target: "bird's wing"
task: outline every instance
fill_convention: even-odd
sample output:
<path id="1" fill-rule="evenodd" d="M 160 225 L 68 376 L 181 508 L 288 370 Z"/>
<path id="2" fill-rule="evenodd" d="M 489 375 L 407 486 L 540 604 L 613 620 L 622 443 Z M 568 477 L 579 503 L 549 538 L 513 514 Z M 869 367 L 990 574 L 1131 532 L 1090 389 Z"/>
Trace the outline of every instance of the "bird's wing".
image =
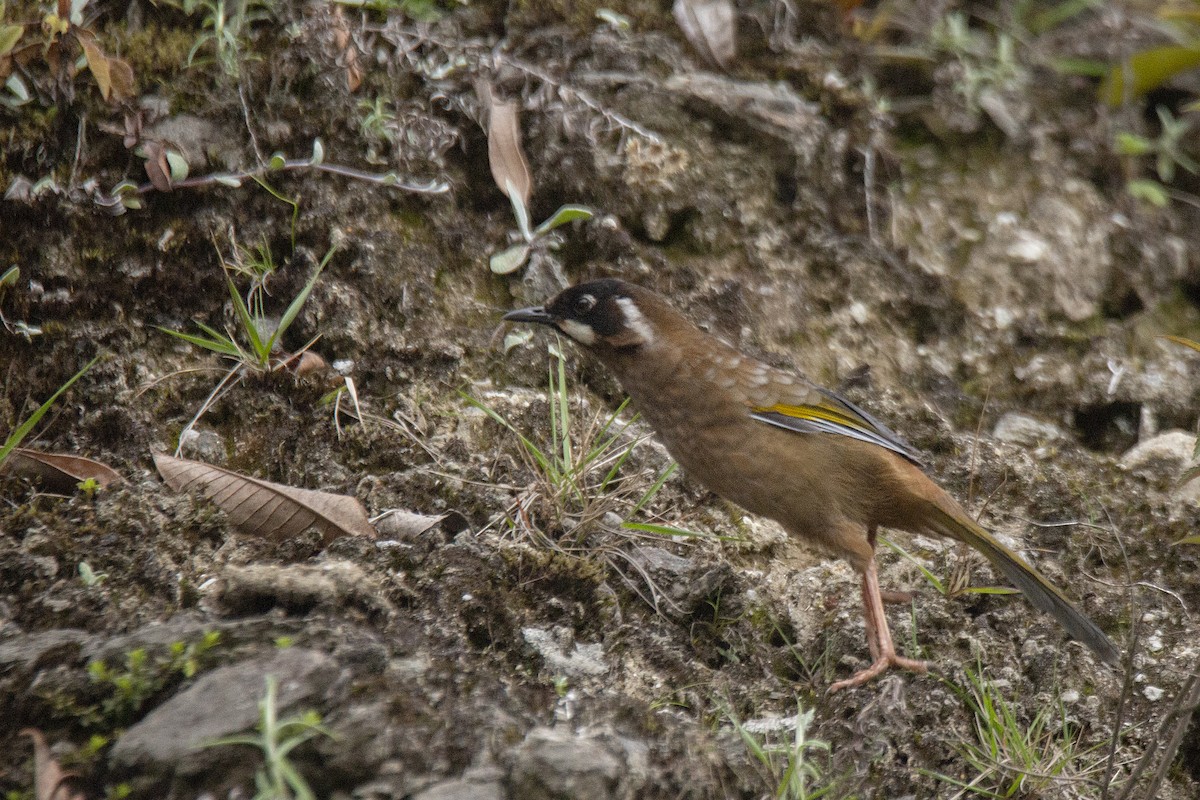
<path id="1" fill-rule="evenodd" d="M 922 466 L 919 453 L 901 437 L 872 415 L 839 394 L 794 376 L 785 376 L 781 376 L 771 381 L 765 391 L 755 392 L 755 401 L 751 407 L 751 418 L 778 427 L 801 433 L 834 433 L 883 447 L 896 453 L 917 465 Z"/>

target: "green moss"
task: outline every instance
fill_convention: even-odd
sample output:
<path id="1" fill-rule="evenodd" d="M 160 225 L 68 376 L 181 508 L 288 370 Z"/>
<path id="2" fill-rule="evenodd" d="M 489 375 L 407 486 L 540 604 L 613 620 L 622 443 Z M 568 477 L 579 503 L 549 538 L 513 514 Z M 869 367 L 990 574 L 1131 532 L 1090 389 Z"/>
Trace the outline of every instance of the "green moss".
<path id="1" fill-rule="evenodd" d="M 184 69 L 189 51 L 196 41 L 197 31 L 164 27 L 150 22 L 141 30 L 128 35 L 114 30 L 113 37 L 120 45 L 120 56 L 129 63 L 140 86 L 143 90 L 161 80 L 168 78 Z"/>

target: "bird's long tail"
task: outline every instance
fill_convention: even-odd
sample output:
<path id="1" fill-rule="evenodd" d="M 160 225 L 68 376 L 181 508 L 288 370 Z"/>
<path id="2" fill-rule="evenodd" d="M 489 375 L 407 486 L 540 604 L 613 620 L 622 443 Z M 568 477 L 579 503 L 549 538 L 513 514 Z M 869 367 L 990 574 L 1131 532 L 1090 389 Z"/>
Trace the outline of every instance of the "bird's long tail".
<path id="1" fill-rule="evenodd" d="M 948 509 L 941 503 L 933 502 L 934 510 L 926 519 L 926 523 L 932 531 L 952 539 L 965 542 L 985 556 L 1035 607 L 1050 614 L 1076 639 L 1085 644 L 1105 662 L 1112 665 L 1119 665 L 1121 653 L 1111 639 L 1041 574 L 1018 555 L 996 540 L 993 535 L 973 521 L 956 506 Z"/>

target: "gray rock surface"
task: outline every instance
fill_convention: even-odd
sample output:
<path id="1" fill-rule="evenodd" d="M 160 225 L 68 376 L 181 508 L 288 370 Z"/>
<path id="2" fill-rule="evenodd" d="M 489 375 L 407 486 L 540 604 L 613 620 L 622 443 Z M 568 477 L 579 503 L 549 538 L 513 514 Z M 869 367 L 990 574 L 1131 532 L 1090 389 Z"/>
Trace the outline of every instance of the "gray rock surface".
<path id="1" fill-rule="evenodd" d="M 565 729 L 540 727 L 531 730 L 516 751 L 509 781 L 510 796 L 524 800 L 557 800 L 561 798 L 587 798 L 591 800 L 604 800 L 635 797 L 645 778 L 646 753 L 643 745 L 627 741 L 606 732 L 573 732 Z"/>
<path id="2" fill-rule="evenodd" d="M 218 738 L 252 730 L 259 718 L 258 702 L 264 697 L 266 676 L 275 675 L 278 679 L 277 709 L 280 717 L 327 699 L 340 670 L 331 657 L 315 651 L 295 648 L 281 650 L 269 657 L 255 659 L 218 668 L 206 673 L 192 685 L 158 707 L 119 738 L 110 755 L 110 766 L 117 774 L 134 774 L 155 780 L 165 780 L 173 776 L 196 775 L 221 763 L 232 748 L 204 747 L 205 743 Z"/>
<path id="3" fill-rule="evenodd" d="M 1003 415 L 997 422 L 993 432 L 995 438 L 1008 443 L 1031 448 L 1069 439 L 1068 435 L 1063 429 L 1056 425 L 1019 412 L 1010 412 Z"/>

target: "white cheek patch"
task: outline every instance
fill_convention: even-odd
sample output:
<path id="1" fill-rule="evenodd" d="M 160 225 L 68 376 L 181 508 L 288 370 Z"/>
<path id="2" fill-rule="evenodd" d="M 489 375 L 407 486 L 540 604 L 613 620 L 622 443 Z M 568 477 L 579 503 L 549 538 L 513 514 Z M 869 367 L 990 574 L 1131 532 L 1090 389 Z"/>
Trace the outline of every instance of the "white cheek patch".
<path id="1" fill-rule="evenodd" d="M 586 346 L 594 344 L 596 337 L 594 329 L 590 326 L 575 320 L 567 319 L 563 319 L 556 322 L 561 331 L 574 340 Z"/>
<path id="2" fill-rule="evenodd" d="M 624 316 L 625 326 L 639 338 L 643 344 L 649 344 L 654 341 L 654 335 L 652 327 L 631 298 L 622 297 L 615 299 Z"/>

